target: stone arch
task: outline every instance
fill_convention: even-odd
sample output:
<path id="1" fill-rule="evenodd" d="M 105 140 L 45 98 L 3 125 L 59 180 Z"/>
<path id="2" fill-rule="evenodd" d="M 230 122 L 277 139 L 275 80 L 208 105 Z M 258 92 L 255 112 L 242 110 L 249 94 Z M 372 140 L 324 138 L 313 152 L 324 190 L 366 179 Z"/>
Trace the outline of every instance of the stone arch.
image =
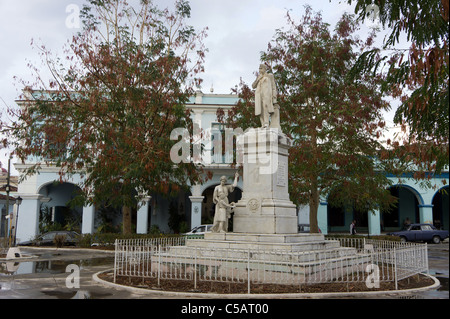
<path id="1" fill-rule="evenodd" d="M 49 181 L 42 184 L 37 188 L 37 192 L 41 197 L 40 201 L 39 224 L 42 232 L 53 228 L 51 227 L 61 227 L 65 229 L 81 232 L 83 207 L 80 205 L 72 205 L 71 203 L 81 190 L 77 184 L 70 182 Z"/>
<path id="2" fill-rule="evenodd" d="M 381 212 L 381 220 L 382 230 L 389 231 L 404 229 L 409 223 L 420 223 L 420 207 L 425 204 L 423 198 L 421 195 L 415 188 L 408 185 L 398 184 L 388 188 L 392 195 L 398 198 L 398 201 L 396 205 L 388 210 Z"/>
<path id="3" fill-rule="evenodd" d="M 432 201 L 433 219 L 433 223 L 438 229 L 442 229 L 449 230 L 449 186 L 444 186 L 439 189 L 433 196 Z"/>
<path id="4" fill-rule="evenodd" d="M 349 232 L 349 227 L 353 220 L 356 220 L 358 232 L 365 233 L 368 231 L 368 210 L 361 211 L 356 209 L 353 205 L 336 205 L 334 206 L 331 204 L 329 199 L 335 191 L 339 192 L 339 188 L 333 190 L 328 194 L 326 198 L 327 208 L 327 223 L 328 231 L 333 232 Z"/>

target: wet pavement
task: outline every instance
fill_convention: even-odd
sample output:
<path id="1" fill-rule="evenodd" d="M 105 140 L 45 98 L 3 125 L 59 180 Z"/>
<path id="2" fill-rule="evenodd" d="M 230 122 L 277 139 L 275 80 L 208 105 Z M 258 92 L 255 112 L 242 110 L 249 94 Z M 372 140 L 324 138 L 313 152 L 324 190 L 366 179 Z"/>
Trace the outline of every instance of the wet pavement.
<path id="1" fill-rule="evenodd" d="M 449 299 L 449 240 L 447 239 L 444 243 L 438 244 L 428 244 L 429 258 L 429 274 L 435 277 L 440 281 L 441 285 L 437 290 L 432 290 L 421 293 L 417 295 L 418 298 L 431 299 Z"/>
<path id="2" fill-rule="evenodd" d="M 95 250 L 82 250 L 66 248 L 62 249 L 50 248 L 23 248 L 19 249 L 23 255 L 29 255 L 30 258 L 23 258 L 18 261 L 0 261 L 0 299 L 128 299 L 161 298 L 161 294 L 141 294 L 122 289 L 117 289 L 101 285 L 93 280 L 93 275 L 98 272 L 113 268 L 114 258 L 114 251 L 107 252 Z M 171 296 L 164 296 L 164 298 L 171 298 Z"/>
<path id="3" fill-rule="evenodd" d="M 105 286 L 93 280 L 93 275 L 98 272 L 113 268 L 114 252 L 107 252 L 95 250 L 62 249 L 50 248 L 21 248 L 22 254 L 31 254 L 32 258 L 22 259 L 18 262 L 10 262 L 0 261 L 0 299 L 176 299 L 183 298 L 178 295 L 151 293 L 143 293 Z M 449 299 L 449 289 L 448 285 L 449 273 L 449 245 L 448 241 L 437 245 L 429 244 L 429 272 L 441 281 L 441 286 L 436 289 L 416 293 L 392 295 L 363 296 L 359 295 L 355 298 L 362 299 Z M 352 297 L 344 296 L 337 299 L 352 299 Z"/>

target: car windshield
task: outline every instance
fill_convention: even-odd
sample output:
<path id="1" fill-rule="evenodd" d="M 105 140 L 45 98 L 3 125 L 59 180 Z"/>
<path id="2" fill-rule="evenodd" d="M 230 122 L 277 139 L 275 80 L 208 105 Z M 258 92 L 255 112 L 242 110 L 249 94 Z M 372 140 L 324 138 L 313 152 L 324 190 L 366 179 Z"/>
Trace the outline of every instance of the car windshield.
<path id="1" fill-rule="evenodd" d="M 57 233 L 46 233 L 48 234 L 44 234 L 42 237 L 42 240 L 49 240 L 54 239 L 54 238 L 56 234 Z"/>

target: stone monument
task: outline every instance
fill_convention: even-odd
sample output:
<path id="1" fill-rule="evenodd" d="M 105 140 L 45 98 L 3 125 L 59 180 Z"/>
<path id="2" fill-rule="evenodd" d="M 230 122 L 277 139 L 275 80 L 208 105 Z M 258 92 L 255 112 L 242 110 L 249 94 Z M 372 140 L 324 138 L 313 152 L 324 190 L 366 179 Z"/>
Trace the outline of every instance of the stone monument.
<path id="1" fill-rule="evenodd" d="M 281 132 L 279 117 L 279 106 L 277 102 L 277 90 L 273 74 L 269 73 L 265 64 L 260 64 L 259 73 L 252 86 L 255 90 L 255 115 L 260 116 L 261 128 L 249 130 L 244 134 L 243 183 L 244 183 L 242 198 L 236 205 L 233 223 L 233 232 L 240 233 L 283 234 L 298 233 L 297 225 L 296 206 L 289 200 L 288 185 L 288 151 L 291 145 L 291 140 Z"/>
<path id="2" fill-rule="evenodd" d="M 239 175 L 240 174 L 236 173 L 234 183 L 231 185 L 226 185 L 227 177 L 223 175 L 220 179 L 220 185 L 216 186 L 213 193 L 213 202 L 216 206 L 215 207 L 214 223 L 211 231 L 217 233 L 222 232 L 227 232 L 228 228 L 228 220 L 231 214 L 231 209 L 234 208 L 234 203 L 229 204 L 228 199 L 229 193 L 233 192 L 237 184 Z"/>
<path id="3" fill-rule="evenodd" d="M 277 103 L 277 90 L 275 82 L 274 75 L 267 72 L 267 66 L 262 63 L 259 67 L 259 74 L 254 82 L 253 81 L 252 87 L 255 91 L 255 115 L 260 117 L 261 125 L 262 128 L 266 128 L 271 127 L 281 129 L 279 123 L 279 106 Z"/>
<path id="4" fill-rule="evenodd" d="M 204 239 L 188 239 L 185 246 L 170 247 L 174 252 L 187 260 L 196 256 L 196 261 L 215 256 L 216 250 L 225 255 L 220 264 L 215 265 L 217 271 L 239 271 L 247 266 L 249 270 L 260 268 L 258 260 L 277 262 L 282 261 L 285 255 L 278 255 L 274 252 L 302 253 L 297 255 L 298 261 L 306 265 L 304 269 L 324 269 L 324 260 L 316 260 L 317 252 L 327 252 L 329 267 L 333 267 L 334 263 L 349 258 L 356 254 L 356 249 L 341 247 L 337 240 L 325 240 L 323 234 L 298 233 L 298 223 L 295 206 L 289 197 L 288 186 L 288 156 L 292 141 L 281 131 L 279 123 L 279 107 L 277 103 L 277 91 L 273 75 L 269 73 L 265 66 L 261 65 L 259 74 L 253 85 L 255 92 L 255 115 L 260 117 L 262 127 L 247 130 L 243 137 L 244 152 L 243 163 L 243 187 L 242 198 L 236 203 L 229 204 L 226 196 L 237 186 L 238 173 L 236 173 L 233 185 L 225 185 L 226 177 L 221 177 L 221 184 L 217 186 L 214 192 L 214 203 L 216 203 L 216 213 L 212 232 L 205 233 Z M 233 223 L 233 232 L 226 232 L 229 210 L 234 210 Z M 276 268 L 265 271 L 276 273 L 290 273 L 291 269 Z M 234 261 L 244 259 L 242 264 L 227 263 L 228 259 Z M 355 264 L 362 264 L 359 259 L 355 257 Z M 250 256 L 256 260 L 250 265 Z"/>
<path id="5" fill-rule="evenodd" d="M 238 174 L 235 175 L 235 183 L 231 185 L 225 185 L 226 178 L 222 177 L 221 184 L 217 186 L 214 192 L 214 201 L 216 205 L 217 223 L 216 216 L 212 233 L 206 233 L 203 241 L 189 241 L 186 246 L 226 248 L 259 249 L 297 251 L 311 249 L 314 245 L 322 247 L 333 245 L 336 243 L 325 243 L 323 234 L 299 234 L 296 207 L 290 199 L 288 189 L 288 155 L 292 142 L 281 130 L 279 122 L 279 107 L 277 103 L 277 91 L 273 74 L 269 73 L 265 65 L 260 65 L 259 74 L 253 85 L 255 92 L 255 115 L 260 117 L 261 127 L 247 130 L 243 136 L 243 189 L 242 198 L 235 205 L 229 205 L 227 200 L 220 205 L 219 197 L 222 190 L 228 192 L 233 190 L 237 183 Z M 234 209 L 233 232 L 227 233 L 224 227 L 225 213 L 224 208 Z"/>

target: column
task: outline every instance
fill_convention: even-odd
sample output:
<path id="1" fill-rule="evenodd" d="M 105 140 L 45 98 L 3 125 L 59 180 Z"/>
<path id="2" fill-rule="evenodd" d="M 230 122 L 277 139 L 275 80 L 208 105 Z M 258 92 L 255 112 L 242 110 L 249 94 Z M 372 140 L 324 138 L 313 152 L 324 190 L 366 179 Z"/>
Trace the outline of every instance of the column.
<path id="1" fill-rule="evenodd" d="M 93 205 L 90 205 L 83 207 L 82 224 L 82 233 L 85 234 L 93 234 L 94 232 L 95 211 L 95 206 Z"/>
<path id="2" fill-rule="evenodd" d="M 189 196 L 189 197 L 191 201 L 191 229 L 197 226 L 201 225 L 202 208 L 202 204 L 204 197 L 205 196 Z"/>
<path id="3" fill-rule="evenodd" d="M 38 194 L 28 195 L 20 194 L 20 196 L 23 200 L 20 206 L 19 211 L 17 222 L 17 232 L 16 243 L 17 243 L 34 239 L 39 233 L 39 224 L 40 200 L 42 196 Z"/>
<path id="4" fill-rule="evenodd" d="M 149 203 L 151 199 L 151 196 L 145 196 L 142 200 L 138 208 L 137 215 L 137 226 L 136 230 L 137 234 L 147 234 L 148 232 L 148 222 L 149 218 L 148 217 Z"/>
<path id="5" fill-rule="evenodd" d="M 327 235 L 328 233 L 328 210 L 327 212 L 328 206 L 327 208 L 328 204 L 327 202 L 320 202 L 317 214 L 318 226 L 322 234 Z"/>
<path id="6" fill-rule="evenodd" d="M 424 223 L 433 224 L 433 205 L 419 205 L 419 209 L 420 223 Z"/>
<path id="7" fill-rule="evenodd" d="M 5 209 L 5 214 L 3 214 L 3 210 L 5 207 L 5 204 L 1 204 L 0 202 L 0 237 L 6 237 L 7 235 L 8 234 L 4 231 L 8 229 L 6 225 L 8 220 L 9 219 L 5 219 L 5 217 L 7 214 Z M 5 235 L 2 234 L 6 233 L 5 234 Z"/>
<path id="8" fill-rule="evenodd" d="M 378 210 L 373 210 L 375 211 L 370 211 L 366 214 L 368 214 L 368 222 L 369 234 L 372 235 L 380 235 L 381 233 L 380 216 L 380 211 Z"/>

